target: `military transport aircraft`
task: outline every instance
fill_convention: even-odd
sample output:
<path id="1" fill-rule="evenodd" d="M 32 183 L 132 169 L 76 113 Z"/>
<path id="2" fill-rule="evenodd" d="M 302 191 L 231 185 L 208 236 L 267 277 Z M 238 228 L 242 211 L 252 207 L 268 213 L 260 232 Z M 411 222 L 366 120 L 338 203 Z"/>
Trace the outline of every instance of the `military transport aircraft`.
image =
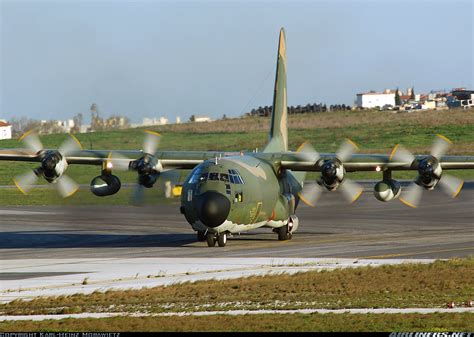
<path id="1" fill-rule="evenodd" d="M 452 142 L 440 135 L 436 137 L 430 154 L 415 156 L 398 144 L 389 155 L 370 155 L 354 154 L 358 147 L 348 139 L 344 142 L 337 153 L 319 154 L 306 142 L 295 152 L 288 151 L 285 32 L 280 30 L 275 84 L 269 141 L 263 152 L 228 153 L 220 152 L 158 151 L 160 135 L 146 130 L 143 151 L 83 150 L 75 137 L 71 135 L 59 149 L 44 149 L 37 135 L 33 132 L 26 133 L 20 140 L 25 143 L 26 149 L 0 149 L 0 160 L 38 162 L 40 167 L 14 178 L 14 182 L 23 193 L 28 193 L 39 177 L 57 185 L 59 192 L 65 197 L 72 195 L 78 188 L 77 184 L 64 173 L 69 165 L 96 165 L 101 167 L 101 174 L 91 181 L 91 192 L 98 196 L 105 196 L 117 193 L 121 186 L 120 179 L 111 172 L 123 170 L 135 170 L 138 175 L 138 190 L 152 187 L 159 177 L 172 169 L 192 169 L 183 186 L 181 197 L 181 212 L 197 234 L 198 241 L 207 241 L 208 246 L 225 246 L 229 234 L 242 232 L 261 227 L 272 228 L 280 240 L 289 240 L 300 224 L 295 213 L 300 200 L 313 207 L 324 189 L 331 191 L 340 190 L 348 202 L 354 202 L 362 192 L 361 186 L 346 177 L 346 172 L 367 171 L 377 171 L 383 174 L 383 179 L 374 186 L 375 197 L 383 202 L 398 198 L 408 206 L 416 207 L 419 203 L 423 190 L 431 190 L 440 185 L 449 196 L 456 197 L 464 184 L 462 180 L 445 174 L 445 170 L 460 169 L 474 169 L 474 156 L 444 156 Z M 397 170 L 418 170 L 418 178 L 401 194 L 401 184 L 393 179 L 391 173 Z M 306 172 L 320 171 L 320 179 L 316 182 L 304 183 Z"/>

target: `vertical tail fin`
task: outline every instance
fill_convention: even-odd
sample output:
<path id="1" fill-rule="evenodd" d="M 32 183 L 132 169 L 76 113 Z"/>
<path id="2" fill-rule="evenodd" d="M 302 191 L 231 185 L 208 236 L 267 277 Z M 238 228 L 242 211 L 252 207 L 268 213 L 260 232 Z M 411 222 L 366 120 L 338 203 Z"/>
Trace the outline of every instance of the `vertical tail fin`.
<path id="1" fill-rule="evenodd" d="M 287 111 L 286 75 L 286 51 L 285 32 L 283 28 L 281 28 L 279 38 L 279 44 L 277 58 L 277 63 L 272 113 L 271 120 L 271 126 L 269 136 L 269 142 L 263 152 L 281 152 L 288 151 Z"/>

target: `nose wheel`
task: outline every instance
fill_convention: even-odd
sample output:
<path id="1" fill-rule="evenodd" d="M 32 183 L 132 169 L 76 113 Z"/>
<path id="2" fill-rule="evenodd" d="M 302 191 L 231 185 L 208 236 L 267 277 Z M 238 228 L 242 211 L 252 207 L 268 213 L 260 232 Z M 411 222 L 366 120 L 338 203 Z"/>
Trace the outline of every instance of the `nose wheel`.
<path id="1" fill-rule="evenodd" d="M 287 225 L 277 228 L 278 238 L 278 240 L 283 241 L 290 240 L 292 239 L 292 235 L 293 223 L 289 221 Z"/>
<path id="2" fill-rule="evenodd" d="M 227 242 L 227 234 L 225 233 L 221 233 L 217 234 L 213 233 L 209 233 L 206 235 L 206 239 L 208 246 L 209 247 L 213 247 L 216 245 L 216 241 L 219 247 L 225 247 Z"/>

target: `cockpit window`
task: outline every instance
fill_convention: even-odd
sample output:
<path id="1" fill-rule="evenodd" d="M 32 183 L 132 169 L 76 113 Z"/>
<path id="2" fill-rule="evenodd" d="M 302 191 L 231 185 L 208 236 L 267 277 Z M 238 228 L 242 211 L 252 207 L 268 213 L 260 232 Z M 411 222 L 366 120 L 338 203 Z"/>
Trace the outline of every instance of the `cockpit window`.
<path id="1" fill-rule="evenodd" d="M 201 166 L 200 168 L 199 166 L 192 174 L 189 180 L 189 183 L 192 184 L 196 183 L 201 174 L 202 170 Z"/>
<path id="2" fill-rule="evenodd" d="M 224 173 L 211 172 L 209 173 L 201 173 L 202 170 L 197 171 L 193 172 L 191 177 L 188 183 L 193 183 L 209 181 L 221 181 L 227 183 L 240 184 L 244 184 L 243 180 L 238 171 L 234 170 L 228 170 L 230 174 Z"/>
<path id="3" fill-rule="evenodd" d="M 241 176 L 237 170 L 234 169 L 230 169 L 228 170 L 229 174 L 229 179 L 231 183 L 238 184 L 244 184 L 244 182 Z"/>
<path id="4" fill-rule="evenodd" d="M 220 175 L 220 181 L 227 182 L 229 182 L 229 178 L 228 174 L 222 173 Z"/>
<path id="5" fill-rule="evenodd" d="M 209 174 L 209 180 L 218 181 L 219 179 L 219 174 L 214 172 L 210 173 Z"/>

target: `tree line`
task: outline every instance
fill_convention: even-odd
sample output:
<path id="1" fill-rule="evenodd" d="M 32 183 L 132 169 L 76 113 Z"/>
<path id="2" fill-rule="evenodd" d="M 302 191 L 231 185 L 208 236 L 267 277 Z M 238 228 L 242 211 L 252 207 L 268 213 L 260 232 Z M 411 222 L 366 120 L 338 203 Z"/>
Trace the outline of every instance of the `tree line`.
<path id="1" fill-rule="evenodd" d="M 336 104 L 327 106 L 326 104 L 318 103 L 309 104 L 302 106 L 303 105 L 292 106 L 288 106 L 288 113 L 291 114 L 314 113 L 324 112 L 331 111 L 336 111 L 351 110 L 351 106 L 343 104 Z M 267 116 L 271 115 L 272 111 L 272 106 L 263 106 L 265 107 L 260 106 L 260 107 L 252 109 L 247 115 L 254 116 Z"/>

